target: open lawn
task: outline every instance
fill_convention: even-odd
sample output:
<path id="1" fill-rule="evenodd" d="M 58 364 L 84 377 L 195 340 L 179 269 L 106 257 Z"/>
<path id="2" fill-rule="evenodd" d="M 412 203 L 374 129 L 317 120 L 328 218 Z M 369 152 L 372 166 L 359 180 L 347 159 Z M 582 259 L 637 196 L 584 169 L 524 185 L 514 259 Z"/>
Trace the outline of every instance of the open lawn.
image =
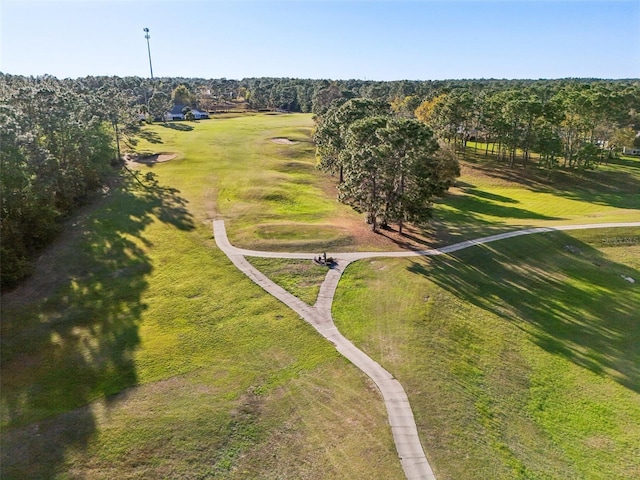
<path id="1" fill-rule="evenodd" d="M 536 225 L 573 224 L 634 221 L 640 218 L 640 158 L 623 157 L 598 166 L 596 170 L 568 173 L 562 170 L 555 171 L 548 180 L 546 171 L 540 170 L 531 165 L 525 170 L 520 167 L 510 169 L 491 157 L 485 157 L 483 153 L 474 153 L 473 148 L 467 147 L 466 161 L 462 162 L 462 174 L 456 185 L 445 198 L 438 202 L 437 214 L 431 231 L 448 244 L 460 237 L 468 238 Z"/>
<path id="2" fill-rule="evenodd" d="M 215 212 L 215 204 L 205 204 L 211 189 L 219 186 L 214 180 L 233 171 L 205 173 L 216 161 L 191 142 L 196 131 L 156 127 L 169 138 L 153 137 L 163 147 L 176 138 L 184 138 L 184 144 L 170 144 L 178 159 L 143 168 L 158 173 L 159 185 L 144 189 L 129 179 L 116 186 L 103 198 L 70 221 L 63 237 L 39 260 L 37 273 L 23 286 L 2 296 L 2 478 L 271 478 L 313 478 L 321 471 L 324 478 L 372 478 L 380 472 L 387 478 L 403 478 L 377 390 L 300 319 L 245 278 L 213 245 L 208 217 Z M 264 117 L 261 122 L 272 122 L 266 137 L 292 135 L 294 131 L 278 127 L 278 117 Z M 248 165 L 239 165 L 238 178 L 250 170 Z M 212 141 L 203 133 L 198 142 Z"/>
<path id="3" fill-rule="evenodd" d="M 334 317 L 339 330 L 395 375 L 407 390 L 426 452 L 438 479 L 528 479 L 532 478 L 583 479 L 635 479 L 640 473 L 640 289 L 621 275 L 640 280 L 640 229 L 624 231 L 608 230 L 532 235 L 467 249 L 452 255 L 414 260 L 369 260 L 351 265 L 344 274 L 334 302 Z"/>
<path id="4" fill-rule="evenodd" d="M 273 259 L 254 257 L 249 257 L 248 261 L 273 281 L 309 305 L 314 305 L 317 299 L 320 287 L 326 276 L 327 272 L 327 267 L 318 265 L 312 262 L 304 260 Z"/>
<path id="5" fill-rule="evenodd" d="M 375 387 L 306 324 L 241 274 L 213 244 L 210 220 L 224 217 L 232 244 L 246 248 L 318 252 L 397 249 L 399 244 L 438 245 L 531 225 L 640 220 L 640 162 L 629 158 L 601 169 L 600 186 L 588 175 L 578 180 L 558 175 L 553 184 L 476 162 L 465 163 L 459 186 L 435 206 L 436 221 L 429 227 L 408 229 L 414 238 L 369 232 L 361 217 L 335 200 L 334 180 L 317 172 L 310 135 L 313 124 L 309 115 L 223 115 L 207 121 L 146 126 L 137 149 L 140 154 L 176 154 L 170 161 L 129 165 L 156 177 L 143 188 L 127 176 L 69 222 L 62 237 L 39 259 L 36 274 L 21 287 L 2 296 L 2 478 L 403 478 L 380 397 Z M 359 261 L 349 267 L 339 286 L 334 314 L 342 331 L 401 381 L 410 397 L 425 450 L 439 478 L 636 478 L 640 473 L 639 283 L 629 284 L 621 274 L 640 280 L 640 230 L 634 229 L 532 235 L 429 259 Z M 251 259 L 252 263 L 308 303 L 314 303 L 323 270 L 300 261 Z"/>

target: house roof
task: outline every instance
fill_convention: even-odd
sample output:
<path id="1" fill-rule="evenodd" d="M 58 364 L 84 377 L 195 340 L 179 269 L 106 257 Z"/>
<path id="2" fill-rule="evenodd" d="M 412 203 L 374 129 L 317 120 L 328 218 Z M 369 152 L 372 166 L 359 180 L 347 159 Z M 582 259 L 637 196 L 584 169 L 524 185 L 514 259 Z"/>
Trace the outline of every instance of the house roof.
<path id="1" fill-rule="evenodd" d="M 181 115 L 182 113 L 182 111 L 185 107 L 185 105 L 174 105 L 173 107 L 168 113 L 172 115 Z"/>
<path id="2" fill-rule="evenodd" d="M 183 110 L 186 106 L 190 111 L 196 115 L 208 116 L 208 112 L 193 108 L 183 105 L 174 105 L 171 110 L 167 111 L 167 115 L 172 116 L 180 116 L 184 115 Z"/>

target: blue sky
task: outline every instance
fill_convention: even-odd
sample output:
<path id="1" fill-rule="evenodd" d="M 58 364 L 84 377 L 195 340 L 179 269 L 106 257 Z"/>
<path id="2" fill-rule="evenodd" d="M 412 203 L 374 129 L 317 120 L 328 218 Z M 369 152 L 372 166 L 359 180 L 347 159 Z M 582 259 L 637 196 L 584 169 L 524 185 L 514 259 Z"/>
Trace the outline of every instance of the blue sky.
<path id="1" fill-rule="evenodd" d="M 143 27 L 149 27 L 154 75 L 211 78 L 277 77 L 388 80 L 410 79 L 415 80 L 475 78 L 561 78 L 565 77 L 640 78 L 640 0 L 571 0 L 567 1 L 483 0 L 342 1 L 306 0 L 288 1 L 212 0 L 186 1 L 166 0 L 146 1 L 138 0 L 0 0 L 0 72 L 30 75 L 52 74 L 60 78 L 90 75 L 149 76 L 149 67 Z"/>

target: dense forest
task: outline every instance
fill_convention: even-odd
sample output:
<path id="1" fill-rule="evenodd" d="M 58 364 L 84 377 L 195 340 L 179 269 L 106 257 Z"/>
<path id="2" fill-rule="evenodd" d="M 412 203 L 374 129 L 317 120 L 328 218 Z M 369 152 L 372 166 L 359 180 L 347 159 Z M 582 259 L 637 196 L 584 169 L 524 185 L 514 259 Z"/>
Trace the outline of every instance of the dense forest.
<path id="1" fill-rule="evenodd" d="M 32 256 L 49 243 L 59 231 L 61 220 L 74 209 L 86 201 L 88 196 L 104 186 L 118 160 L 119 144 L 133 134 L 139 123 L 129 96 L 114 79 L 99 82 L 75 81 L 60 81 L 49 76 L 36 79 L 4 75 L 0 80 L 0 197 L 2 201 L 0 260 L 3 287 L 12 286 L 30 272 Z"/>
<path id="2" fill-rule="evenodd" d="M 415 129 L 415 138 L 423 142 L 423 152 L 434 150 L 435 141 L 447 143 L 461 153 L 469 141 L 504 161 L 506 168 L 534 166 L 546 169 L 591 169 L 626 147 L 640 147 L 640 80 L 563 79 L 559 80 L 490 80 L 406 81 L 318 80 L 282 78 L 251 78 L 239 80 L 186 78 L 92 77 L 65 80 L 47 76 L 37 78 L 0 74 L 0 115 L 1 279 L 3 287 L 10 287 L 29 274 L 33 256 L 54 238 L 64 217 L 102 187 L 121 165 L 121 148 L 132 147 L 142 120 L 161 121 L 171 105 L 183 105 L 215 113 L 242 105 L 249 109 L 313 113 L 319 126 L 351 99 L 371 99 L 388 105 L 387 120 L 360 125 L 363 136 L 368 128 L 388 135 L 403 129 Z M 382 221 L 421 218 L 426 210 L 412 211 L 410 198 L 393 192 L 404 199 L 397 207 L 387 209 Z M 355 129 L 347 141 L 351 142 L 351 161 L 355 160 L 358 140 Z M 417 126 L 417 121 L 427 125 L 434 138 Z M 343 197 L 357 203 L 352 194 Z"/>

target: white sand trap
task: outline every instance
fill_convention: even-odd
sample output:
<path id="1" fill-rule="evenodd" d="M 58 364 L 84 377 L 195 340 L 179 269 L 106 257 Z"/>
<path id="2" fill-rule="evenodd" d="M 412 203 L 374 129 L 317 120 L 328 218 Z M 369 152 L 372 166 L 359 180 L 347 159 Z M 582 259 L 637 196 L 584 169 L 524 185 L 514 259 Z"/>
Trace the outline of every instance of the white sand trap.
<path id="1" fill-rule="evenodd" d="M 272 138 L 271 140 L 273 143 L 286 145 L 290 145 L 298 143 L 287 138 Z"/>
<path id="2" fill-rule="evenodd" d="M 161 154 L 156 154 L 148 156 L 142 157 L 136 157 L 131 159 L 132 162 L 144 164 L 149 164 L 160 163 L 164 162 L 169 161 L 177 157 L 177 154 L 173 153 L 159 153 Z"/>

